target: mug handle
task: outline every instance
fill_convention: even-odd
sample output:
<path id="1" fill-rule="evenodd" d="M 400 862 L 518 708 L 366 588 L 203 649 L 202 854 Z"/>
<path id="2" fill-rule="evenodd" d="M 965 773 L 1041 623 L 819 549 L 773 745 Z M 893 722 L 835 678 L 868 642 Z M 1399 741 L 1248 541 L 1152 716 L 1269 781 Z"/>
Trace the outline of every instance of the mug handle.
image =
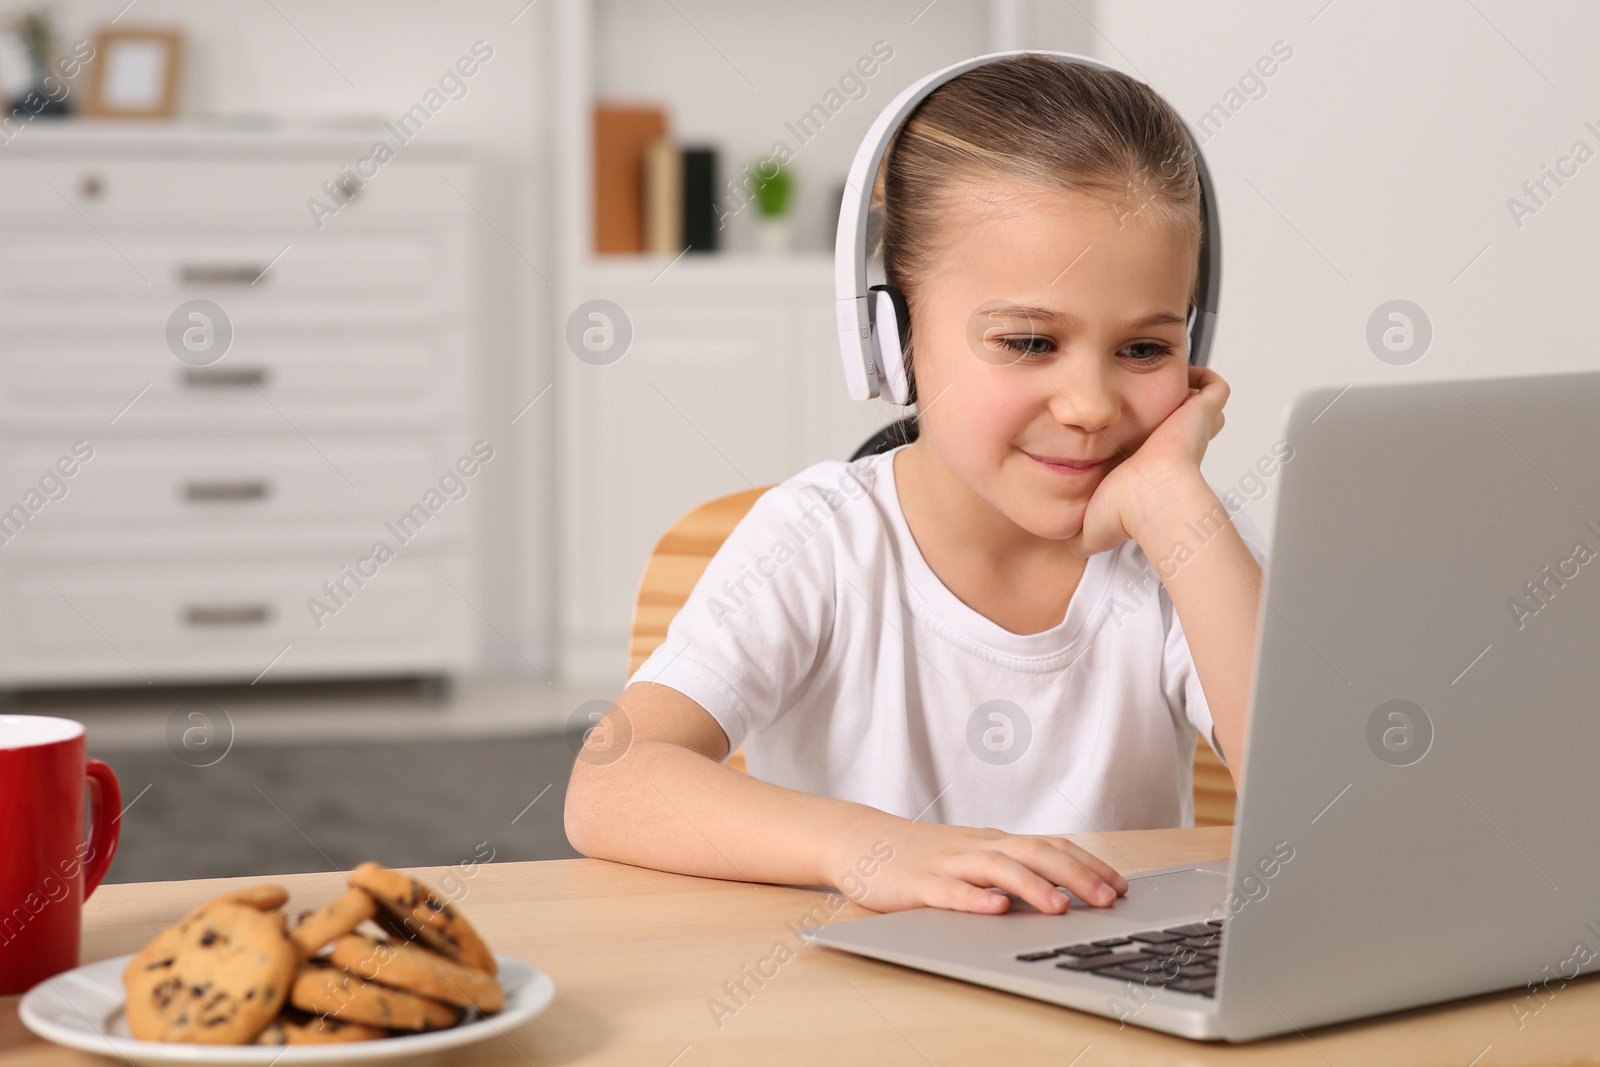
<path id="1" fill-rule="evenodd" d="M 91 791 L 91 807 L 89 840 L 90 858 L 84 869 L 84 900 L 88 899 L 101 882 L 111 864 L 120 836 L 121 796 L 119 784 L 109 765 L 99 759 L 87 758 L 86 772 Z"/>

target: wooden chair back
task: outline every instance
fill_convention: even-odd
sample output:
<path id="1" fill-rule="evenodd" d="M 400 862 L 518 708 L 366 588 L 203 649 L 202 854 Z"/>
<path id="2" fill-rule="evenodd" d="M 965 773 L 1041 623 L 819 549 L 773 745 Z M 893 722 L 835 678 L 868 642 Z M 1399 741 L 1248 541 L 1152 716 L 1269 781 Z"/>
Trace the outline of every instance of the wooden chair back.
<path id="1" fill-rule="evenodd" d="M 768 485 L 730 494 L 698 506 L 679 518 L 661 537 L 647 561 L 637 591 L 631 627 L 628 673 L 630 677 L 662 642 L 672 619 L 682 607 L 714 554 L 759 497 L 773 486 Z M 1231 775 L 1202 737 L 1196 744 L 1193 779 L 1195 826 L 1231 825 L 1234 816 L 1235 796 Z M 728 765 L 746 771 L 742 748 L 729 756 Z"/>

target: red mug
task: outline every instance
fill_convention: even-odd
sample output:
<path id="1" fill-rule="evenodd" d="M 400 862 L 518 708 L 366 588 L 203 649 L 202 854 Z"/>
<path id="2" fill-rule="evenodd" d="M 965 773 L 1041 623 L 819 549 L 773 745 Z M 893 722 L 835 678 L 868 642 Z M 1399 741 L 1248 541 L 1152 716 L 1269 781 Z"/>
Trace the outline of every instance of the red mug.
<path id="1" fill-rule="evenodd" d="M 72 720 L 40 716 L 0 715 L 0 995 L 18 993 L 79 964 L 82 904 L 101 882 L 115 854 L 120 827 L 121 795 L 116 777 L 103 761 L 86 758 L 84 726 Z M 84 837 L 84 785 L 87 780 L 93 800 L 88 838 Z"/>

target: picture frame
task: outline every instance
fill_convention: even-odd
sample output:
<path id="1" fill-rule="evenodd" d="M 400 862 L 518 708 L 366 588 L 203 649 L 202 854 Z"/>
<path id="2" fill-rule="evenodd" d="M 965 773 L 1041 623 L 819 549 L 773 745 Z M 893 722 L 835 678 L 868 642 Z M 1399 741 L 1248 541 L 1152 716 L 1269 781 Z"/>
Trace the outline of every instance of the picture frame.
<path id="1" fill-rule="evenodd" d="M 94 45 L 96 61 L 89 65 L 90 77 L 84 105 L 84 114 L 99 118 L 164 119 L 173 117 L 177 109 L 184 41 L 181 31 L 155 28 L 122 28 L 104 27 L 96 35 Z"/>

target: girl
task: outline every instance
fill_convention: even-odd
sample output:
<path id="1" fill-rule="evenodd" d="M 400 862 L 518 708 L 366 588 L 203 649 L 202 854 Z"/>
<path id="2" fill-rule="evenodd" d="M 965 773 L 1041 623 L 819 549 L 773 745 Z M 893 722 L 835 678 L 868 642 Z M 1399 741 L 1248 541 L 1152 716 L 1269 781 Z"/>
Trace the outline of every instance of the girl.
<path id="1" fill-rule="evenodd" d="M 682 873 L 763 882 L 848 886 L 855 901 L 880 912 L 928 905 L 977 912 L 1005 911 L 1009 892 L 1047 913 L 1067 909 L 1061 886 L 1102 907 L 1128 890 L 1124 877 L 1062 833 L 1192 824 L 1191 757 L 1200 730 L 1239 782 L 1263 555 L 1252 527 L 1248 546 L 1199 470 L 1208 441 L 1221 429 L 1228 387 L 1214 371 L 1188 366 L 1186 324 L 1197 275 L 1201 227 L 1196 169 L 1180 119 L 1152 89 L 1123 74 L 1023 55 L 975 67 L 934 90 L 903 124 L 878 176 L 885 280 L 904 294 L 912 328 L 906 353 L 919 434 L 915 442 L 852 462 L 819 462 L 763 495 L 717 553 L 659 648 L 637 671 L 575 763 L 564 814 L 569 840 L 585 854 Z M 743 743 L 749 775 L 722 763 Z"/>

